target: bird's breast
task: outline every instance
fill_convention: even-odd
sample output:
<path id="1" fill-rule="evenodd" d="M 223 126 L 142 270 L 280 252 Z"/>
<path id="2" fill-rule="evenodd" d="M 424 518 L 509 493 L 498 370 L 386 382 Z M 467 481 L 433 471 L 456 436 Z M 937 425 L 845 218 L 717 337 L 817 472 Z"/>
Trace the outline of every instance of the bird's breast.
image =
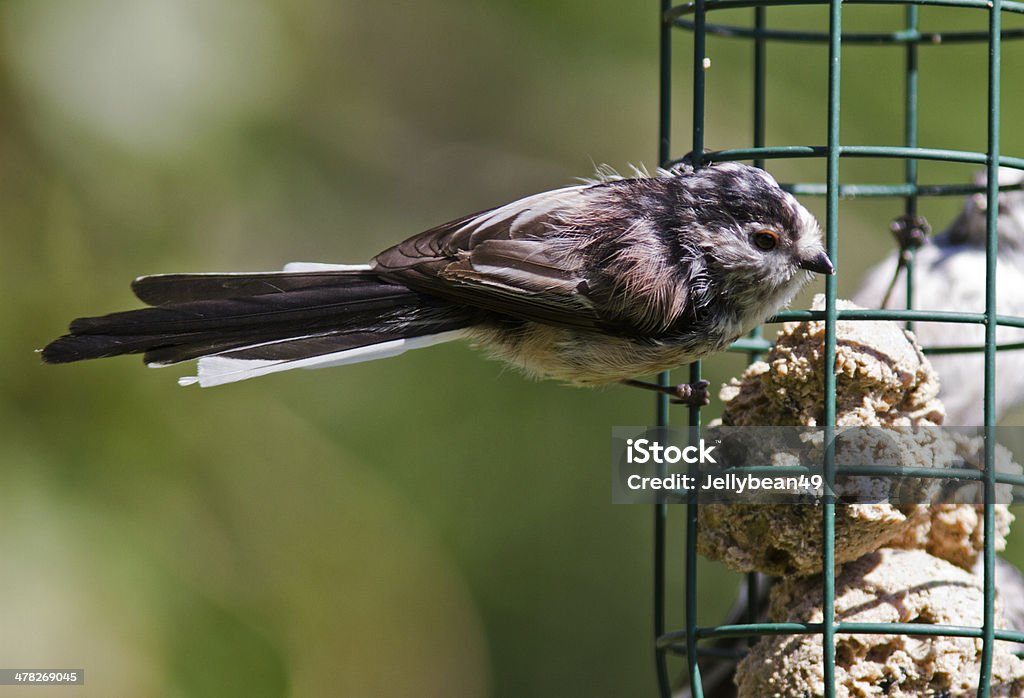
<path id="1" fill-rule="evenodd" d="M 479 325 L 469 330 L 473 341 L 493 356 L 516 366 L 531 376 L 550 378 L 581 385 L 600 385 L 656 373 L 686 364 L 720 348 L 720 342 L 697 334 L 690 334 L 650 341 L 608 334 L 598 331 L 573 329 L 528 322 L 524 322 L 515 332 L 504 326 Z"/>

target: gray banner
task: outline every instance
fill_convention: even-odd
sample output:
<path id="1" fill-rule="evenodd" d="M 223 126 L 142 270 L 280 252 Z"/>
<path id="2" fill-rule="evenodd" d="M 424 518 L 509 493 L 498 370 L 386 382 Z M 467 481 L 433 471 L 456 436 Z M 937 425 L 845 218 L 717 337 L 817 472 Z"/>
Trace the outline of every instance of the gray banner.
<path id="1" fill-rule="evenodd" d="M 830 493 L 838 504 L 889 503 L 899 505 L 965 503 L 982 504 L 985 500 L 986 440 L 982 428 L 924 427 L 849 427 L 836 429 L 832 440 L 826 444 L 824 428 L 803 427 L 740 427 L 716 426 L 694 431 L 684 428 L 614 427 L 612 435 L 612 490 L 614 503 L 676 502 L 808 504 Z M 1010 504 L 1024 495 L 1024 472 L 1017 454 L 1024 455 L 1024 427 L 1001 427 L 994 429 L 991 453 L 994 476 L 993 503 Z M 824 465 L 829 459 L 834 467 L 831 482 L 826 476 Z"/>

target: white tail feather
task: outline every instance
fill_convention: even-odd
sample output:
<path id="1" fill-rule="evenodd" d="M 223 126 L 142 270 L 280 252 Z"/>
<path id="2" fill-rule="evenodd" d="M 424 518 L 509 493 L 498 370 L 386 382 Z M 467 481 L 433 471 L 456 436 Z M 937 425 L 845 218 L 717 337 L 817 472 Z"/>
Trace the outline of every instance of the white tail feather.
<path id="1" fill-rule="evenodd" d="M 287 360 L 239 359 L 216 355 L 199 358 L 197 376 L 187 376 L 179 379 L 179 385 L 185 386 L 197 383 L 202 387 L 210 387 L 298 368 L 310 369 L 331 367 L 396 356 L 408 351 L 454 340 L 465 336 L 465 330 L 453 330 L 436 334 L 388 341 L 377 344 L 307 358 Z"/>
<path id="2" fill-rule="evenodd" d="M 359 264 L 353 265 L 310 262 L 290 262 L 285 265 L 283 269 L 284 273 L 297 272 L 338 271 L 364 271 L 372 269 L 369 264 Z"/>
<path id="3" fill-rule="evenodd" d="M 341 271 L 366 271 L 371 269 L 370 264 L 358 264 L 352 265 L 309 262 L 292 262 L 286 264 L 281 271 L 243 272 L 196 272 L 185 275 L 191 277 L 201 277 L 206 276 L 211 277 L 234 276 L 240 277 L 253 276 L 263 276 L 267 274 L 286 274 L 296 272 Z M 175 272 L 165 274 L 155 274 L 138 277 L 136 281 L 165 277 L 179 277 L 183 275 Z"/>

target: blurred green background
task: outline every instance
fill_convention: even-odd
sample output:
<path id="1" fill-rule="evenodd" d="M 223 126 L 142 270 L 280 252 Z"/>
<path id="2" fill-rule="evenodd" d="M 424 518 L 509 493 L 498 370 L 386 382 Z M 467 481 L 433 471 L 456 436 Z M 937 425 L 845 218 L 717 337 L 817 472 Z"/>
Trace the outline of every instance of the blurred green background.
<path id="1" fill-rule="evenodd" d="M 43 367 L 32 351 L 63 331 L 69 318 L 135 306 L 127 284 L 136 275 L 156 272 L 273 269 L 292 259 L 359 263 L 394 241 L 453 217 L 588 176 L 595 163 L 655 165 L 657 110 L 657 3 L 612 1 L 367 3 L 350 0 L 7 0 L 0 4 L 0 279 L 3 290 L 0 391 L 0 619 L 0 666 L 86 668 L 86 687 L 52 689 L 57 696 L 573 696 L 653 694 L 650 508 L 611 505 L 607 457 L 611 426 L 651 423 L 653 400 L 629 389 L 577 390 L 528 381 L 462 345 L 436 347 L 393 360 L 319 372 L 296 372 L 210 390 L 178 388 L 174 380 L 188 369 L 143 370 L 136 357 L 65 367 Z M 985 47 L 947 45 L 921 48 L 922 145 L 976 150 L 985 148 Z M 850 46 L 844 54 L 843 141 L 892 145 L 902 138 L 902 49 Z M 825 139 L 825 47 L 782 44 L 770 47 L 769 143 L 822 144 Z M 711 38 L 707 143 L 712 149 L 750 144 L 750 48 L 742 41 Z M 887 223 L 902 211 L 899 201 L 842 203 L 839 293 L 850 295 L 864 269 L 891 249 Z M 1003 149 L 1024 154 L 1024 52 L 1017 41 L 1005 47 Z M 688 151 L 690 37 L 676 33 L 674 155 Z M 734 575 L 702 562 L 701 624 L 716 622 L 730 601 Z M 844 182 L 891 182 L 903 176 L 900 162 L 843 160 Z M 903 20 L 899 9 L 849 7 L 846 28 L 893 29 Z M 672 510 L 672 623 L 681 624 L 681 510 Z M 923 29 L 985 28 L 982 13 L 921 11 Z M 777 9 L 769 16 L 786 27 L 825 27 L 824 8 Z M 821 181 L 824 163 L 788 161 L 770 167 L 782 180 Z M 972 167 L 924 163 L 924 182 L 968 182 Z M 741 372 L 744 358 L 733 354 L 706 362 L 715 384 Z M 960 207 L 956 200 L 932 200 L 921 209 L 939 229 Z M 47 689 L 0 688 L 0 695 L 47 695 Z M 715 17 L 747 24 L 750 10 Z"/>

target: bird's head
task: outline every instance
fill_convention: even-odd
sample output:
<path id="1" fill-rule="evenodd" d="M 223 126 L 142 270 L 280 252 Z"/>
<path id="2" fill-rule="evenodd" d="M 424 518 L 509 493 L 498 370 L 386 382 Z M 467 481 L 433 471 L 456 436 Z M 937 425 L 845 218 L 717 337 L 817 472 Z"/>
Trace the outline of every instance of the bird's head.
<path id="1" fill-rule="evenodd" d="M 999 246 L 1018 251 L 1024 249 L 1024 172 L 1002 166 L 998 172 L 998 182 L 1001 187 L 1011 187 L 998 194 L 997 231 Z M 987 231 L 988 201 L 986 193 L 982 192 L 968 197 L 959 216 L 943 234 L 951 244 L 985 245 Z M 987 171 L 981 171 L 975 177 L 975 185 L 984 186 L 987 181 Z"/>
<path id="2" fill-rule="evenodd" d="M 706 256 L 726 277 L 737 285 L 760 288 L 761 292 L 791 291 L 785 302 L 810 278 L 811 273 L 834 274 L 834 267 L 823 245 L 821 229 L 813 215 L 763 170 L 738 163 L 728 162 L 683 174 L 689 180 L 687 189 L 694 194 L 692 203 L 701 233 L 700 244 Z"/>

